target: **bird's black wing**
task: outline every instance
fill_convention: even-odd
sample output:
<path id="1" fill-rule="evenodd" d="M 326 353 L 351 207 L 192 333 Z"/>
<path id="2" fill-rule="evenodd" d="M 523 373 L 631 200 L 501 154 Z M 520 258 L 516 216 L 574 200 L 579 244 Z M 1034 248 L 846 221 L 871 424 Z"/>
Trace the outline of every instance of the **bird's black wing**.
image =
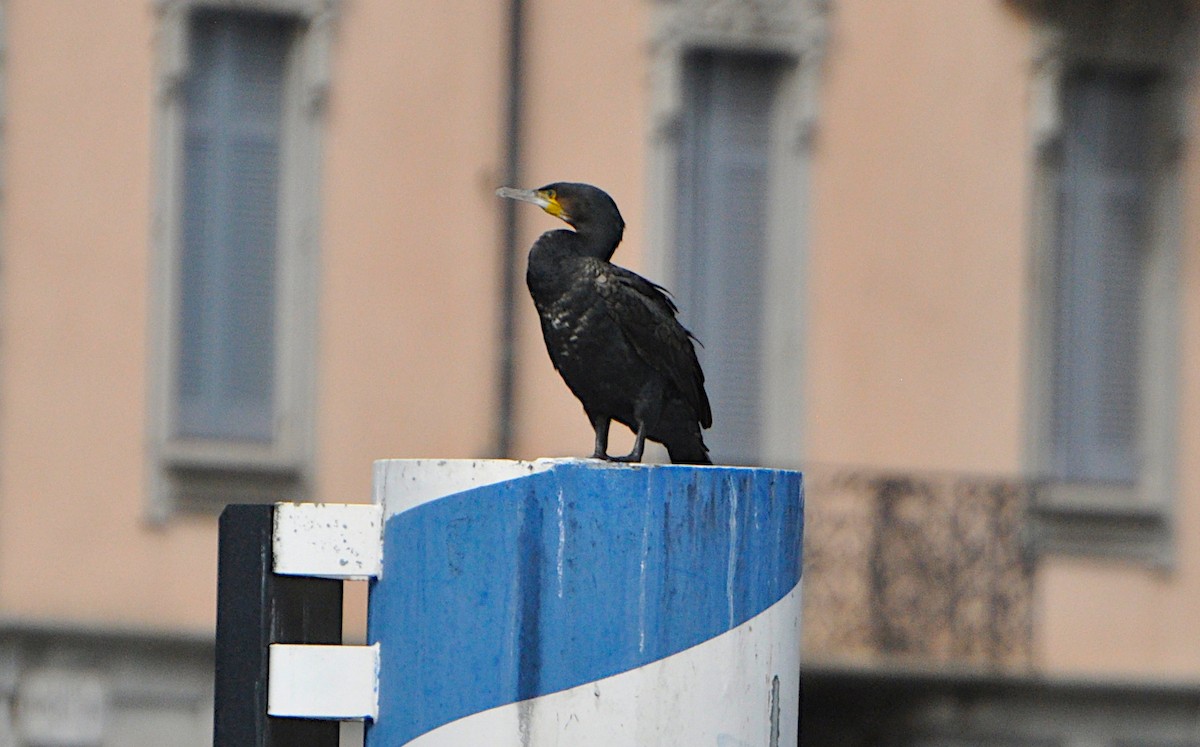
<path id="1" fill-rule="evenodd" d="M 694 411 L 702 427 L 707 428 L 712 424 L 711 408 L 704 386 L 704 376 L 697 358 L 693 342 L 695 338 L 676 318 L 677 308 L 665 289 L 627 269 L 606 263 L 595 274 L 597 290 L 605 300 L 609 313 L 640 357 L 674 384 Z"/>

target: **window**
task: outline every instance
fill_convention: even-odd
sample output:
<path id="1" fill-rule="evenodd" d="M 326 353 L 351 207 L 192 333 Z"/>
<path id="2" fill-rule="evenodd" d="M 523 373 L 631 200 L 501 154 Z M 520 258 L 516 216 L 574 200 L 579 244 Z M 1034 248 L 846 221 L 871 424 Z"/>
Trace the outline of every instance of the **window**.
<path id="1" fill-rule="evenodd" d="M 277 228 L 284 68 L 293 25 L 281 17 L 205 12 L 195 14 L 191 39 L 191 73 L 184 87 L 183 191 L 179 309 L 175 322 L 178 345 L 173 421 L 174 437 L 269 442 L 274 438 L 274 376 L 276 365 Z"/>
<path id="2" fill-rule="evenodd" d="M 822 0 L 780 0 L 730 3 L 707 0 L 681 0 L 654 4 L 649 145 L 649 191 L 656 203 L 648 210 L 647 273 L 675 290 L 683 322 L 707 347 L 699 348 L 714 412 L 714 427 L 704 434 L 715 462 L 797 466 L 803 455 L 803 364 L 810 143 L 818 116 L 819 64 L 824 48 L 830 4 Z"/>
<path id="3" fill-rule="evenodd" d="M 1044 12 L 1047 45 L 1034 79 L 1034 132 L 1037 148 L 1034 236 L 1034 339 L 1029 462 L 1035 479 L 1043 549 L 1062 552 L 1114 554 L 1167 563 L 1175 466 L 1176 363 L 1178 342 L 1179 158 L 1183 134 L 1184 49 L 1177 41 L 1182 6 L 1168 0 L 1138 4 L 1075 0 Z"/>
<path id="4" fill-rule="evenodd" d="M 717 426 L 707 438 L 715 462 L 752 464 L 761 459 L 764 325 L 762 307 L 765 283 L 769 199 L 771 190 L 772 120 L 782 61 L 765 55 L 696 53 L 687 64 L 676 196 L 677 234 L 675 288 L 687 313 L 687 323 L 705 346 L 699 350 Z"/>
<path id="5" fill-rule="evenodd" d="M 158 305 L 155 352 L 153 504 L 161 516 L 176 507 L 215 509 L 227 502 L 301 499 L 307 495 L 313 414 L 311 378 L 315 304 L 314 300 L 317 127 L 325 85 L 323 34 L 328 33 L 322 3 L 264 1 L 235 3 L 177 1 L 163 5 L 160 35 L 159 189 L 156 222 Z"/>
<path id="6" fill-rule="evenodd" d="M 1149 233 L 1148 219 L 1154 188 L 1152 161 L 1153 115 L 1158 75 L 1090 67 L 1073 71 L 1063 84 L 1064 121 L 1054 297 L 1054 369 L 1050 476 L 1057 481 L 1135 486 L 1141 469 L 1138 442 L 1140 400 L 1141 292 Z"/>

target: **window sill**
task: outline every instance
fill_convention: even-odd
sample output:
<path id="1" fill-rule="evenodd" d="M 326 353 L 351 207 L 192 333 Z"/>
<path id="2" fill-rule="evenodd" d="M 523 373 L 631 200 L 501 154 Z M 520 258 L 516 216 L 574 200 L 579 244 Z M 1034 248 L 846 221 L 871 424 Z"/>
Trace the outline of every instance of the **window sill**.
<path id="1" fill-rule="evenodd" d="M 302 470 L 295 466 L 256 466 L 213 464 L 204 465 L 175 463 L 165 465 L 161 478 L 160 507 L 157 518 L 162 519 L 177 512 L 196 514 L 218 515 L 225 505 L 232 503 L 272 503 L 284 501 L 302 501 L 308 499 L 306 482 Z"/>
<path id="2" fill-rule="evenodd" d="M 1169 512 L 1162 507 L 1138 503 L 1134 489 L 1055 485 L 1037 488 L 1033 505 L 1034 546 L 1039 555 L 1051 554 L 1132 560 L 1158 567 L 1169 567 L 1173 561 L 1173 550 Z"/>

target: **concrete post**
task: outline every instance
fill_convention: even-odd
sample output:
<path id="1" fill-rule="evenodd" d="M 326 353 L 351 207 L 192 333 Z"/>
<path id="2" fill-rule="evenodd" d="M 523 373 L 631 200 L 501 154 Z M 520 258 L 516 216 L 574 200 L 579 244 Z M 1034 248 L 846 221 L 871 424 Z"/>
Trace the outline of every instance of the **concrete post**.
<path id="1" fill-rule="evenodd" d="M 488 461 L 392 460 L 376 463 L 374 493 L 383 516 L 383 567 L 370 590 L 368 639 L 379 646 L 378 717 L 367 728 L 367 747 L 468 745 L 687 746 L 795 745 L 797 741 L 803 492 L 800 473 L 766 469 L 605 464 L 591 460 Z"/>

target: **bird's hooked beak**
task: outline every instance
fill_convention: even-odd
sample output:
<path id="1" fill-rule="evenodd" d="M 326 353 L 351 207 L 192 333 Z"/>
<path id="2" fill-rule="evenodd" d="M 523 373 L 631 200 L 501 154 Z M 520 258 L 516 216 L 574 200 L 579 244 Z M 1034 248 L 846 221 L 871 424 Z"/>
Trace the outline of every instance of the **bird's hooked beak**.
<path id="1" fill-rule="evenodd" d="M 541 208 L 550 215 L 569 222 L 569 217 L 563 206 L 558 200 L 554 190 L 531 190 L 508 187 L 502 187 L 496 190 L 496 196 L 531 203 Z"/>

